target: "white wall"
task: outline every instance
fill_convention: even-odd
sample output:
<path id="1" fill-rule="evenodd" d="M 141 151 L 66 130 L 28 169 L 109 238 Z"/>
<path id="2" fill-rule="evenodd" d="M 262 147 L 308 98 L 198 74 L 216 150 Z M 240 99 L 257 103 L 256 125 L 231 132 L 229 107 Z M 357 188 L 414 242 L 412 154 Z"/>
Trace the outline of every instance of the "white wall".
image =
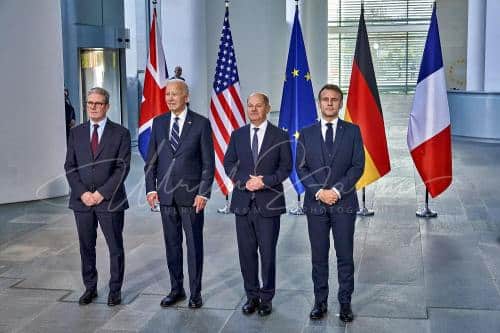
<path id="1" fill-rule="evenodd" d="M 0 88 L 1 114 L 0 131 L 1 135 L 0 146 L 0 203 L 25 201 L 63 195 L 68 193 L 63 168 L 66 148 L 63 88 L 63 69 L 60 0 L 45 0 L 41 1 L 9 1 L 0 1 L 0 36 L 2 50 L 0 54 Z"/>
<path id="2" fill-rule="evenodd" d="M 500 61 L 499 63 L 500 55 L 500 0 L 487 0 L 486 9 L 485 40 L 485 62 L 484 85 L 484 90 L 488 92 L 500 92 Z"/>

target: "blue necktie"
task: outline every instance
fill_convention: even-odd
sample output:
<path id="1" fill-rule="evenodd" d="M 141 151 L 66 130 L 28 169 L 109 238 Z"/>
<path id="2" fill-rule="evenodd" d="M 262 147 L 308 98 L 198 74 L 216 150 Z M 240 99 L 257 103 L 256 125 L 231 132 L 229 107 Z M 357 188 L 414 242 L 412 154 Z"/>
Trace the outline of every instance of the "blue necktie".
<path id="1" fill-rule="evenodd" d="M 334 143 L 333 136 L 333 128 L 332 123 L 326 123 L 327 129 L 325 137 L 325 144 L 329 154 L 332 155 L 333 153 L 333 147 Z"/>
<path id="2" fill-rule="evenodd" d="M 254 133 L 251 147 L 252 151 L 253 158 L 255 166 L 257 164 L 258 156 L 258 138 L 257 133 L 259 129 L 260 128 L 252 128 L 254 129 Z"/>
<path id="3" fill-rule="evenodd" d="M 172 126 L 171 134 L 170 139 L 170 144 L 173 151 L 174 152 L 176 152 L 177 148 L 178 148 L 180 139 L 179 130 L 179 125 L 178 120 L 179 122 L 179 117 L 175 117 L 174 122 Z"/>

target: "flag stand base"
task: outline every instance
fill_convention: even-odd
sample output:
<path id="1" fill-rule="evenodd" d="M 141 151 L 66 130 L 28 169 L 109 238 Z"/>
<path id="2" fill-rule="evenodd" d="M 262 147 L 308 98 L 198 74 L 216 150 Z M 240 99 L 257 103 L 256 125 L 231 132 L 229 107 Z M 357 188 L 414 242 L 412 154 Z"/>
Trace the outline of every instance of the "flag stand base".
<path id="1" fill-rule="evenodd" d="M 438 214 L 435 212 L 431 210 L 427 207 L 423 209 L 416 212 L 416 216 L 422 218 L 433 218 L 437 217 Z"/>
<path id="2" fill-rule="evenodd" d="M 229 198 L 228 195 L 226 195 L 225 206 L 216 210 L 220 214 L 230 214 L 229 202 Z"/>
<path id="3" fill-rule="evenodd" d="M 301 201 L 300 194 L 299 194 L 297 199 L 297 203 L 296 207 L 289 209 L 288 213 L 291 215 L 295 215 L 298 216 L 303 215 L 305 214 L 303 209 L 301 206 Z"/>
<path id="4" fill-rule="evenodd" d="M 429 200 L 429 194 L 427 189 L 426 191 L 425 202 L 425 206 L 422 210 L 418 210 L 416 213 L 416 216 L 422 218 L 435 218 L 439 215 L 437 213 L 431 210 L 430 209 L 428 204 Z"/>
<path id="5" fill-rule="evenodd" d="M 362 208 L 359 210 L 358 210 L 356 214 L 359 216 L 365 217 L 374 216 L 375 212 L 372 210 L 367 209 L 366 206 L 365 187 L 363 187 L 362 192 Z"/>
<path id="6" fill-rule="evenodd" d="M 224 207 L 217 209 L 217 212 L 221 214 L 230 214 L 229 206 L 226 204 Z"/>
<path id="7" fill-rule="evenodd" d="M 356 214 L 359 216 L 366 217 L 370 216 L 374 216 L 375 212 L 372 210 L 370 210 L 365 207 L 361 208 L 363 209 L 358 210 Z"/>

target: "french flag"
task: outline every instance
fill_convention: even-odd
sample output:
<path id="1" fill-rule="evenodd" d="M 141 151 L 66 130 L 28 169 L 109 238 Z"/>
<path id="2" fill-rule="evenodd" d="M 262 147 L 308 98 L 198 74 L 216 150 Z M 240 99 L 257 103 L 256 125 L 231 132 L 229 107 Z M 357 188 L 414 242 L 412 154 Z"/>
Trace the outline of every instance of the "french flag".
<path id="1" fill-rule="evenodd" d="M 445 77 L 436 11 L 436 5 L 434 5 L 429 29 L 422 60 L 412 108 L 409 119 L 407 141 L 410 152 L 416 167 L 430 195 L 434 198 L 448 188 L 452 180 L 452 159 L 450 118 Z"/>
<path id="2" fill-rule="evenodd" d="M 153 120 L 157 116 L 169 111 L 165 99 L 165 92 L 168 75 L 167 71 L 165 58 L 162 46 L 160 31 L 158 30 L 156 8 L 153 10 L 153 18 L 150 31 L 150 45 L 148 59 L 145 74 L 143 93 L 139 117 L 138 146 L 140 152 L 143 159 L 146 160 L 150 138 Z"/>

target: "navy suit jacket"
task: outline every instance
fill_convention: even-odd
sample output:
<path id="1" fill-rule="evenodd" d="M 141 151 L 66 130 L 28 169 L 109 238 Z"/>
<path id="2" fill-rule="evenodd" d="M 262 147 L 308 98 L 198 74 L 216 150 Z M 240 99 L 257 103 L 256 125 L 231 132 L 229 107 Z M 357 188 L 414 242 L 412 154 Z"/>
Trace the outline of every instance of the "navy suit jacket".
<path id="1" fill-rule="evenodd" d="M 248 191 L 245 186 L 251 175 L 262 175 L 265 188 L 255 192 L 255 200 L 260 213 L 265 217 L 277 216 L 286 212 L 285 200 L 282 182 L 288 177 L 292 169 L 292 160 L 290 144 L 287 133 L 268 122 L 256 166 L 254 163 L 251 149 L 250 132 L 251 126 L 247 125 L 233 131 L 230 140 L 224 159 L 225 172 L 234 184 L 230 210 L 237 215 L 246 215 L 249 211 L 252 192 Z"/>
<path id="2" fill-rule="evenodd" d="M 339 213 L 355 213 L 359 207 L 356 192 L 355 185 L 362 175 L 364 170 L 365 158 L 361 134 L 358 126 L 338 119 L 333 151 L 332 156 L 328 155 L 321 131 L 321 123 L 319 122 L 301 130 L 297 146 L 296 170 L 306 190 L 304 205 L 304 212 L 315 215 L 323 215 L 328 207 Z M 333 186 L 341 193 L 341 199 L 331 207 L 314 198 L 319 189 L 331 189 Z"/>
<path id="3" fill-rule="evenodd" d="M 90 122 L 88 121 L 70 130 L 67 149 L 66 160 L 64 166 L 71 191 L 69 207 L 75 211 L 89 211 L 91 208 L 84 205 L 80 198 L 84 192 L 92 192 L 97 191 L 105 198 L 100 204 L 92 207 L 97 211 L 116 212 L 129 208 L 124 183 L 130 169 L 131 149 L 131 140 L 129 130 L 120 125 L 113 122 L 108 119 L 98 146 L 98 150 L 95 159 L 93 156 L 90 143 Z"/>
<path id="4" fill-rule="evenodd" d="M 178 147 L 174 154 L 170 144 L 169 139 L 171 119 L 171 111 L 155 118 L 153 122 L 151 136 L 145 168 L 146 193 L 157 191 L 161 205 L 173 205 L 174 201 L 178 206 L 193 206 L 195 195 L 199 195 L 209 198 L 214 177 L 215 166 L 214 149 L 211 128 L 208 119 L 188 109 L 182 130 Z"/>

